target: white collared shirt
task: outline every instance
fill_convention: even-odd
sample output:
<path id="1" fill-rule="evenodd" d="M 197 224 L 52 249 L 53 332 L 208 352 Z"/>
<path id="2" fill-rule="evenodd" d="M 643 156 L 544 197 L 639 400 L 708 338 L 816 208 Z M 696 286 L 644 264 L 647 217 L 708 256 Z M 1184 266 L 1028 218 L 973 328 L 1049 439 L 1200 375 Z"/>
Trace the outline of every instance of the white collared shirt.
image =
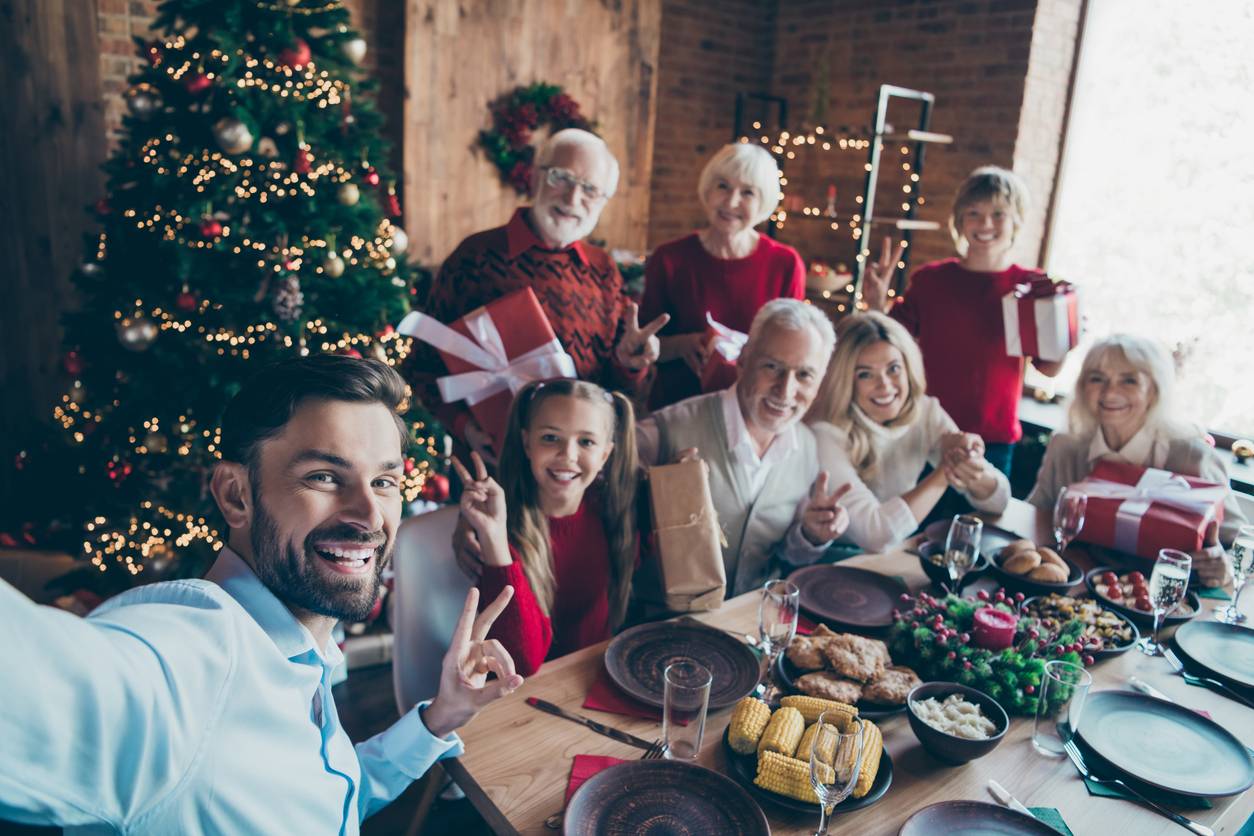
<path id="1" fill-rule="evenodd" d="M 1101 459 L 1108 459 L 1126 462 L 1137 466 L 1161 468 L 1167 456 L 1168 443 L 1149 427 L 1143 425 L 1118 451 L 1113 450 L 1107 445 L 1100 427 L 1094 434 L 1088 452 L 1088 460 L 1091 464 Z"/>
<path id="2" fill-rule="evenodd" d="M 749 481 L 749 502 L 756 501 L 773 467 L 797 448 L 795 424 L 790 424 L 781 432 L 774 436 L 763 455 L 759 456 L 746 424 L 737 396 L 737 385 L 720 392 L 720 397 L 728 439 L 728 448 L 736 459 L 747 464 L 745 471 Z"/>

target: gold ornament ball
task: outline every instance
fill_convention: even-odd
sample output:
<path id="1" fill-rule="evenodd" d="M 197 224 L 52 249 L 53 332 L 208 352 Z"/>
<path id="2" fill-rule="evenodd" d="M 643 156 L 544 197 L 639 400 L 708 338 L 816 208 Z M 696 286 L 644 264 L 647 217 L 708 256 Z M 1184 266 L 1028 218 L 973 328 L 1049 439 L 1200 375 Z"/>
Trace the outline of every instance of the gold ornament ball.
<path id="1" fill-rule="evenodd" d="M 341 44 L 341 50 L 343 55 L 350 61 L 355 64 L 360 64 L 364 58 L 367 52 L 367 42 L 359 36 L 345 40 Z"/>
<path id="2" fill-rule="evenodd" d="M 260 155 L 269 159 L 277 158 L 279 153 L 275 141 L 269 137 L 262 137 L 258 143 L 257 150 Z"/>
<path id="3" fill-rule="evenodd" d="M 253 143 L 254 138 L 247 126 L 241 121 L 232 117 L 224 117 L 215 124 L 213 130 L 215 139 L 225 152 L 231 154 L 240 154 L 250 149 Z"/>
<path id="4" fill-rule="evenodd" d="M 145 436 L 144 445 L 150 453 L 163 454 L 168 451 L 168 440 L 161 432 L 152 431 Z"/>
<path id="5" fill-rule="evenodd" d="M 333 252 L 327 256 L 322 265 L 324 273 L 332 278 L 338 278 L 344 274 L 346 265 L 344 261 L 337 253 Z"/>
<path id="6" fill-rule="evenodd" d="M 1254 457 L 1254 441 L 1247 439 L 1236 439 L 1232 445 L 1232 451 L 1237 460 L 1243 462 L 1249 458 Z"/>
<path id="7" fill-rule="evenodd" d="M 392 243 L 390 248 L 392 253 L 399 255 L 405 252 L 409 245 L 409 240 L 407 235 L 401 227 L 397 226 L 393 226 L 391 230 L 391 237 Z"/>
<path id="8" fill-rule="evenodd" d="M 151 320 L 143 316 L 124 318 L 117 323 L 117 332 L 119 341 L 123 348 L 130 351 L 139 352 L 147 350 L 153 343 L 158 335 L 158 328 Z"/>
<path id="9" fill-rule="evenodd" d="M 337 194 L 337 198 L 340 203 L 347 206 L 351 206 L 356 205 L 360 198 L 360 192 L 359 187 L 355 184 L 350 182 L 344 183 L 339 187 Z"/>

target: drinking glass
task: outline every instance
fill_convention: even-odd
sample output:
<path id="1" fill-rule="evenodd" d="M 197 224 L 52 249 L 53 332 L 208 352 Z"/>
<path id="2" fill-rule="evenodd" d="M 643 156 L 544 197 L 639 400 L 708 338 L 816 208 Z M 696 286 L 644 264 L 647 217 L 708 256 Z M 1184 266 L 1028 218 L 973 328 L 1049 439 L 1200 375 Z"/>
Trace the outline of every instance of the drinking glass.
<path id="1" fill-rule="evenodd" d="M 759 684 L 764 686 L 764 699 L 771 702 L 774 665 L 781 651 L 792 641 L 796 632 L 799 609 L 799 589 L 791 582 L 784 580 L 770 580 L 763 587 L 759 610 L 759 631 L 760 645 L 764 654 L 766 667 Z"/>
<path id="2" fill-rule="evenodd" d="M 1139 648 L 1143 653 L 1153 656 L 1162 656 L 1163 652 L 1158 640 L 1158 633 L 1163 617 L 1173 611 L 1184 597 L 1191 569 L 1191 557 L 1186 553 L 1171 549 L 1162 549 L 1154 566 L 1150 581 L 1150 601 L 1153 612 L 1153 636 L 1141 640 Z"/>
<path id="3" fill-rule="evenodd" d="M 1254 524 L 1240 527 L 1229 553 L 1234 574 L 1233 587 L 1233 597 L 1228 606 L 1216 612 L 1217 620 L 1230 624 L 1238 624 L 1247 621 L 1247 616 L 1239 610 L 1238 605 L 1242 590 L 1254 565 Z"/>
<path id="4" fill-rule="evenodd" d="M 1087 495 L 1073 487 L 1064 487 L 1059 494 L 1054 507 L 1053 516 L 1053 531 L 1058 552 L 1061 554 L 1069 543 L 1080 533 L 1084 523 L 1087 501 Z"/>
<path id="5" fill-rule="evenodd" d="M 943 563 L 948 570 L 952 585 L 952 592 L 957 592 L 963 577 L 975 564 L 979 557 L 983 523 L 978 517 L 971 515 L 954 515 L 946 539 Z"/>
<path id="6" fill-rule="evenodd" d="M 664 753 L 665 758 L 691 761 L 696 759 L 701 749 L 712 678 L 710 671 L 696 660 L 682 659 L 669 664 L 664 671 L 663 729 Z"/>
<path id="7" fill-rule="evenodd" d="M 849 718 L 842 712 L 823 712 L 818 719 L 810 759 L 810 781 L 820 805 L 820 822 L 815 836 L 826 836 L 832 808 L 847 798 L 855 787 L 861 770 L 864 740 L 862 722 L 856 718 Z"/>
<path id="8" fill-rule="evenodd" d="M 1082 666 L 1060 660 L 1054 660 L 1046 663 L 1040 687 L 1031 743 L 1040 754 L 1053 757 L 1062 757 L 1065 753 L 1064 744 L 1070 740 L 1079 723 L 1081 713 L 1093 678 Z"/>

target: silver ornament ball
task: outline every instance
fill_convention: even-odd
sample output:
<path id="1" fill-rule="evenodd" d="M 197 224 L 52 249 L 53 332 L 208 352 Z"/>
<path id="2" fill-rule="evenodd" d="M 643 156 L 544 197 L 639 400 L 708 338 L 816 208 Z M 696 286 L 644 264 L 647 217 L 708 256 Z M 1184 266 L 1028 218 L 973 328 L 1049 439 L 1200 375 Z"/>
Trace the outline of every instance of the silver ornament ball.
<path id="1" fill-rule="evenodd" d="M 145 351 L 151 346 L 158 336 L 158 328 L 151 320 L 143 316 L 124 318 L 117 323 L 117 332 L 119 341 L 123 348 L 130 351 L 137 352 Z"/>
<path id="2" fill-rule="evenodd" d="M 325 274 L 332 278 L 339 278 L 345 272 L 346 266 L 344 261 L 336 252 L 331 252 L 325 259 L 322 266 Z"/>
<path id="3" fill-rule="evenodd" d="M 162 107 L 163 103 L 160 94 L 151 84 L 142 83 L 128 91 L 126 100 L 127 108 L 132 115 L 141 120 L 150 119 Z"/>
<path id="4" fill-rule="evenodd" d="M 404 253 L 407 249 L 409 245 L 409 240 L 407 235 L 401 227 L 397 226 L 393 226 L 391 230 L 391 252 L 398 255 Z"/>
<path id="5" fill-rule="evenodd" d="M 238 154 L 243 153 L 251 148 L 254 138 L 249 129 L 243 122 L 232 117 L 224 117 L 215 124 L 213 130 L 215 139 L 223 150 L 230 154 Z"/>
<path id="6" fill-rule="evenodd" d="M 355 64 L 360 64 L 364 58 L 367 52 L 367 42 L 359 36 L 347 39 L 341 43 L 341 50 L 344 56 L 350 61 Z"/>

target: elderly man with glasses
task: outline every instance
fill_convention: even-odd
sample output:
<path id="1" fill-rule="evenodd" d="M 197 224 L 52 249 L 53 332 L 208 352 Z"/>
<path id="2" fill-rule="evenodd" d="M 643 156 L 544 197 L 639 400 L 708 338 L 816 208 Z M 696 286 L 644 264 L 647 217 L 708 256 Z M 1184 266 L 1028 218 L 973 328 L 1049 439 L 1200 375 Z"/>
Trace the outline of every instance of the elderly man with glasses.
<path id="1" fill-rule="evenodd" d="M 518 209 L 506 225 L 474 234 L 462 242 L 443 264 L 423 311 L 446 324 L 510 292 L 529 286 L 535 293 L 558 339 L 573 359 L 579 378 L 635 393 L 643 386 L 649 366 L 657 359 L 659 344 L 655 334 L 670 318 L 664 315 L 642 327 L 638 323 L 636 305 L 623 294 L 620 272 L 606 251 L 582 241 L 597 224 L 601 212 L 616 188 L 620 169 L 616 160 L 602 139 L 584 130 L 568 129 L 555 133 L 538 151 L 532 182 L 533 205 Z M 416 347 L 405 373 L 455 439 L 494 461 L 488 437 L 462 404 L 443 404 L 433 381 L 443 366 L 427 347 Z"/>

